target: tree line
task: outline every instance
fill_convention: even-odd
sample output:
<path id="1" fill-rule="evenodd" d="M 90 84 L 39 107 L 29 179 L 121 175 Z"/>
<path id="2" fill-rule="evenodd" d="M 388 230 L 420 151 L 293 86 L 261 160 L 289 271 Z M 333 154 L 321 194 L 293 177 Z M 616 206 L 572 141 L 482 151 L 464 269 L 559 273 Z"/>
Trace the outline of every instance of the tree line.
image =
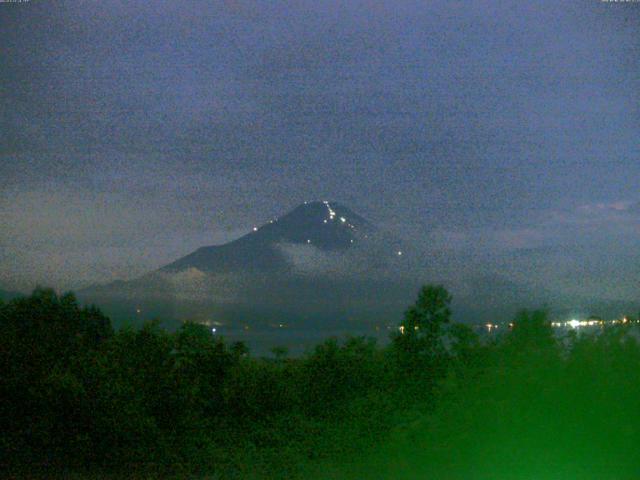
<path id="1" fill-rule="evenodd" d="M 280 349 L 270 358 L 252 356 L 243 343 L 228 343 L 201 324 L 185 323 L 175 332 L 167 332 L 151 321 L 139 329 L 125 328 L 114 331 L 108 318 L 95 307 L 80 306 L 73 294 L 58 295 L 50 289 L 36 289 L 31 295 L 0 304 L 0 464 L 13 477 L 112 476 L 116 478 L 288 478 L 557 478 L 632 478 L 640 466 L 640 458 L 635 449 L 640 440 L 640 352 L 633 325 L 608 326 L 596 335 L 555 336 L 544 311 L 521 312 L 505 335 L 482 339 L 469 326 L 451 323 L 451 296 L 443 286 L 423 286 L 388 345 L 382 346 L 365 336 L 326 340 L 301 357 L 289 358 Z"/>

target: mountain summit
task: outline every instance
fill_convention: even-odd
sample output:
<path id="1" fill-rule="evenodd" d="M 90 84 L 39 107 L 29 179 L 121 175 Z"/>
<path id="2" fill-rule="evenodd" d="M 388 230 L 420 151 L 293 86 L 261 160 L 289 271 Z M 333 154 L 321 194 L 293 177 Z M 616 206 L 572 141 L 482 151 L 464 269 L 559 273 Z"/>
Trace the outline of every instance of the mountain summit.
<path id="1" fill-rule="evenodd" d="M 341 204 L 327 201 L 315 201 L 302 204 L 283 216 L 272 220 L 259 227 L 254 227 L 250 233 L 236 240 L 223 245 L 203 247 L 188 255 L 162 268 L 161 272 L 178 272 L 193 268 L 209 273 L 249 273 L 282 271 L 289 267 L 283 248 L 294 246 L 305 246 L 325 252 L 335 252 L 346 251 L 358 242 L 368 238 L 375 230 L 371 223 Z"/>
<path id="2" fill-rule="evenodd" d="M 158 317 L 180 320 L 187 318 L 221 322 L 227 325 L 283 323 L 301 325 L 344 325 L 344 322 L 386 320 L 401 311 L 415 289 L 388 277 L 388 272 L 402 272 L 408 258 L 402 254 L 399 243 L 345 206 L 333 201 L 317 201 L 303 203 L 284 215 L 252 228 L 248 234 L 226 244 L 203 247 L 169 264 L 130 281 L 120 281 L 79 291 L 82 300 L 100 305 L 113 317 L 125 319 L 138 319 Z"/>

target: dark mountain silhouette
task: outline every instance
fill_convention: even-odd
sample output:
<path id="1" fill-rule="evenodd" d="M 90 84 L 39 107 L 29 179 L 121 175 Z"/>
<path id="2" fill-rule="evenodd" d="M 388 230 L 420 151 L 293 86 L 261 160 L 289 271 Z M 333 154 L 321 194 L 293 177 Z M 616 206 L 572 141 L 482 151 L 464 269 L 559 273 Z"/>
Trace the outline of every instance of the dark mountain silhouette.
<path id="1" fill-rule="evenodd" d="M 81 300 L 99 305 L 117 320 L 136 321 L 156 316 L 166 319 L 192 319 L 221 322 L 228 325 L 285 323 L 303 326 L 352 323 L 356 322 L 397 321 L 418 285 L 409 287 L 387 277 L 404 261 L 400 242 L 345 206 L 336 202 L 318 201 L 302 204 L 280 218 L 270 220 L 237 240 L 221 245 L 203 247 L 155 271 L 130 281 L 119 281 L 78 291 Z"/>
<path id="2" fill-rule="evenodd" d="M 187 319 L 219 326 L 222 331 L 285 325 L 294 330 L 372 332 L 397 323 L 421 284 L 442 281 L 454 292 L 454 316 L 457 321 L 478 323 L 509 321 L 520 308 L 535 308 L 547 305 L 559 313 L 575 311 L 577 305 L 589 312 L 606 312 L 606 308 L 538 286 L 520 284 L 498 274 L 463 275 L 468 260 L 438 257 L 426 250 L 421 254 L 413 251 L 391 235 L 340 203 L 319 201 L 302 204 L 280 218 L 270 220 L 238 239 L 222 245 L 203 247 L 165 266 L 133 280 L 116 282 L 79 291 L 77 296 L 85 302 L 97 304 L 119 324 L 125 322 L 136 324 L 155 317 L 163 319 L 170 328 Z M 631 306 L 620 304 L 615 310 L 628 310 Z"/>
<path id="3" fill-rule="evenodd" d="M 357 240 L 362 240 L 375 230 L 369 222 L 338 202 L 324 202 L 311 202 L 301 205 L 282 217 L 271 221 L 236 240 L 223 245 L 203 247 L 192 253 L 160 269 L 163 272 L 177 272 L 192 268 L 209 273 L 239 273 L 262 272 L 268 273 L 283 272 L 290 269 L 290 263 L 282 250 L 282 245 L 294 245 L 311 246 L 324 252 L 342 252 L 352 247 Z"/>

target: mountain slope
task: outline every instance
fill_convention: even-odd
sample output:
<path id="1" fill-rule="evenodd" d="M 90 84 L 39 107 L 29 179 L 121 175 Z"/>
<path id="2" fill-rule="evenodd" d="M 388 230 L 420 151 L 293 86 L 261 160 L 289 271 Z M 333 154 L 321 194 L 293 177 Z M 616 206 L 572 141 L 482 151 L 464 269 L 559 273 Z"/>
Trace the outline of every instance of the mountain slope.
<path id="1" fill-rule="evenodd" d="M 334 202 L 306 202 L 285 215 L 253 229 L 249 234 L 223 245 L 203 247 L 180 259 L 134 280 L 114 282 L 106 285 L 89 288 L 79 292 L 80 299 L 98 304 L 115 317 L 141 317 L 158 316 L 177 319 L 194 318 L 215 318 L 225 322 L 263 323 L 281 319 L 308 325 L 313 319 L 323 325 L 329 322 L 340 323 L 346 319 L 371 321 L 374 317 L 401 311 L 416 288 L 398 289 L 397 283 L 386 280 L 384 272 L 405 259 L 398 253 L 400 244 L 345 206 Z M 397 304 L 392 300 L 402 298 Z"/>
<path id="2" fill-rule="evenodd" d="M 228 273 L 285 272 L 291 268 L 282 246 L 309 245 L 323 252 L 340 252 L 351 248 L 356 241 L 363 239 L 375 230 L 369 222 L 340 204 L 325 201 L 305 203 L 299 206 L 281 218 L 272 220 L 260 227 L 254 227 L 252 232 L 232 242 L 219 246 L 204 247 L 160 269 L 163 272 L 178 272 L 193 268 L 209 273 Z"/>

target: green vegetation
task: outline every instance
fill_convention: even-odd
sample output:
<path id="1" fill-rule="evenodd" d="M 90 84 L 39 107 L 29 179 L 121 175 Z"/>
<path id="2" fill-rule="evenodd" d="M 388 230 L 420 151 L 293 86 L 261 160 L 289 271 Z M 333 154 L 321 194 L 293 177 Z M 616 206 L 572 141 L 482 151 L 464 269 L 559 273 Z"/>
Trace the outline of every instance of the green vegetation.
<path id="1" fill-rule="evenodd" d="M 521 313 L 508 333 L 484 342 L 467 326 L 450 323 L 450 295 L 443 287 L 423 287 L 415 304 L 406 311 L 401 331 L 383 348 L 368 338 L 329 339 L 301 358 L 289 358 L 284 348 L 274 348 L 272 358 L 252 358 L 243 343 L 229 344 L 202 326 L 189 323 L 173 334 L 150 322 L 141 329 L 112 330 L 109 320 L 96 309 L 80 307 L 72 294 L 60 296 L 42 288 L 0 306 L 0 467 L 11 476 L 142 478 L 172 477 L 260 479 L 330 478 L 563 479 L 636 479 L 640 461 L 636 448 L 640 441 L 640 346 L 635 339 L 635 326 L 619 324 L 594 334 L 555 338 L 543 312 Z"/>

